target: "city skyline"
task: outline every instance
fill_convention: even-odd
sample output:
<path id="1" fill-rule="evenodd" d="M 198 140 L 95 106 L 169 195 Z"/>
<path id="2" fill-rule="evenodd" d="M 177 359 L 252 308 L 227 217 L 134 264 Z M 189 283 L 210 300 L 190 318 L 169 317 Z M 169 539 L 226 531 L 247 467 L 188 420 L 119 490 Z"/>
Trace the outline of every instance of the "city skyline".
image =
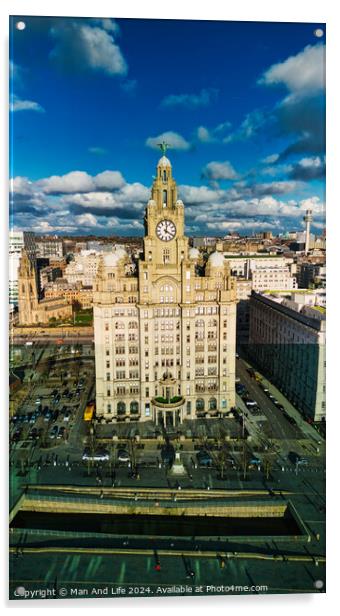
<path id="1" fill-rule="evenodd" d="M 150 170 L 156 167 L 158 143 L 164 138 L 170 145 L 169 155 L 178 181 L 179 195 L 186 207 L 186 234 L 191 235 L 225 235 L 233 230 L 245 235 L 267 230 L 277 234 L 291 229 L 304 230 L 304 209 L 313 210 L 312 232 L 320 233 L 324 226 L 324 176 L 325 170 L 323 134 L 324 106 L 324 37 L 317 37 L 318 24 L 209 22 L 162 20 L 55 18 L 32 18 L 24 16 L 24 30 L 16 28 L 19 17 L 12 18 L 11 85 L 12 181 L 11 226 L 46 234 L 142 236 L 144 211 L 152 181 Z M 250 43 L 240 49 L 240 40 Z M 201 44 L 203 32 L 206 45 Z"/>

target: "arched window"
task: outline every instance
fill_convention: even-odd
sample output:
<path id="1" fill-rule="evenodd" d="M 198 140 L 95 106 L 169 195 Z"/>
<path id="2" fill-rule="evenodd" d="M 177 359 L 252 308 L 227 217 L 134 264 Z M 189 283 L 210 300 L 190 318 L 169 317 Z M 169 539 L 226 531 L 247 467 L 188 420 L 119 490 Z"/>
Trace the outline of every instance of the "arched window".
<path id="1" fill-rule="evenodd" d="M 196 411 L 203 411 L 204 409 L 204 400 L 202 399 L 197 399 L 196 402 Z"/>
<path id="2" fill-rule="evenodd" d="M 132 401 L 130 404 L 130 413 L 133 414 L 137 414 L 139 411 L 139 406 L 137 401 Z"/>
<path id="3" fill-rule="evenodd" d="M 167 191 L 165 190 L 163 190 L 163 207 L 166 207 L 167 203 Z"/>
<path id="4" fill-rule="evenodd" d="M 126 406 L 124 402 L 121 401 L 117 403 L 117 414 L 120 415 L 124 415 L 126 412 Z"/>
<path id="5" fill-rule="evenodd" d="M 167 177 L 166 174 L 166 170 L 163 170 L 163 181 L 166 181 Z"/>
<path id="6" fill-rule="evenodd" d="M 217 403 L 216 398 L 210 398 L 209 401 L 209 409 L 212 410 L 216 410 L 217 406 Z"/>

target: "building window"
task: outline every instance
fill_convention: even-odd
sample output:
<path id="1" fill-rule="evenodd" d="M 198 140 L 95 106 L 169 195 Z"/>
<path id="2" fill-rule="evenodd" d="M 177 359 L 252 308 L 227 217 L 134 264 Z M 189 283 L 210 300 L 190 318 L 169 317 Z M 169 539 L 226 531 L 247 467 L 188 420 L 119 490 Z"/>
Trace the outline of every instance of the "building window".
<path id="1" fill-rule="evenodd" d="M 196 411 L 204 411 L 204 400 L 198 398 L 196 401 Z"/>
<path id="2" fill-rule="evenodd" d="M 187 415 L 191 415 L 191 401 L 187 401 L 186 408 L 186 413 Z"/>
<path id="3" fill-rule="evenodd" d="M 126 412 L 126 406 L 124 402 L 121 401 L 117 403 L 117 414 L 120 415 L 124 415 Z"/>
<path id="4" fill-rule="evenodd" d="M 139 410 L 139 406 L 137 401 L 132 401 L 130 404 L 130 414 L 138 414 Z"/>

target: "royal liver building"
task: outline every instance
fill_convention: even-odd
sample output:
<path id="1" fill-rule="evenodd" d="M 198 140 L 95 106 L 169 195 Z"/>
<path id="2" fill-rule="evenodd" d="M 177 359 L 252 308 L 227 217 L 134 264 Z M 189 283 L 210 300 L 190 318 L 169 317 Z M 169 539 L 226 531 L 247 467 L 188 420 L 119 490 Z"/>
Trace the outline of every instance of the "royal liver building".
<path id="1" fill-rule="evenodd" d="M 124 250 L 120 249 L 104 256 L 98 270 L 94 296 L 94 318 L 96 373 L 96 402 L 97 416 L 112 422 L 125 421 L 151 421 L 168 426 L 174 426 L 189 418 L 224 416 L 235 403 L 235 352 L 236 298 L 235 283 L 222 254 L 213 252 L 205 263 L 198 250 L 190 247 L 184 233 L 184 204 L 177 197 L 177 189 L 170 162 L 164 154 L 159 161 L 145 216 L 144 252 L 137 265 L 132 263 Z"/>

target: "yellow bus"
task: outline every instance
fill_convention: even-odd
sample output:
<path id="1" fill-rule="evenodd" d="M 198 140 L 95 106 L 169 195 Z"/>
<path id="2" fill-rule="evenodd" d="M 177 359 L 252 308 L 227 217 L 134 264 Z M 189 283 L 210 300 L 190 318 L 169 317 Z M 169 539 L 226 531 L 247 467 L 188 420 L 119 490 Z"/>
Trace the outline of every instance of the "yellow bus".
<path id="1" fill-rule="evenodd" d="M 91 421 L 93 418 L 94 413 L 95 409 L 95 404 L 93 403 L 88 403 L 88 404 L 85 409 L 84 414 L 84 421 Z"/>

